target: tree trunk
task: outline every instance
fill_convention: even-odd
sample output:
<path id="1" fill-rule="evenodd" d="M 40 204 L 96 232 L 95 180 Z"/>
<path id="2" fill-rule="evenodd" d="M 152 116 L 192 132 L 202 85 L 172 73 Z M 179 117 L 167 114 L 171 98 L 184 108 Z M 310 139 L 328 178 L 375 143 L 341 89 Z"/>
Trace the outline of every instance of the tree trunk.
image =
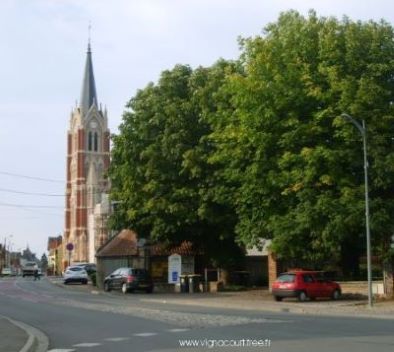
<path id="1" fill-rule="evenodd" d="M 385 296 L 390 298 L 394 297 L 394 280 L 393 265 L 392 261 L 388 262 L 383 265 L 383 278 L 384 292 Z"/>
<path id="2" fill-rule="evenodd" d="M 220 279 L 219 279 L 223 284 L 225 286 L 229 284 L 229 271 L 226 269 L 220 269 Z"/>

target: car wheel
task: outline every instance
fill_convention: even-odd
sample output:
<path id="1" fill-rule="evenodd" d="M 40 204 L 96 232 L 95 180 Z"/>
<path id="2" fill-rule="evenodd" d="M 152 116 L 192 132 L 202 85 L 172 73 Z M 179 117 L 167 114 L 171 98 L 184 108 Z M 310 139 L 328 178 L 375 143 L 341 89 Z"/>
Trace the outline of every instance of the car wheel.
<path id="1" fill-rule="evenodd" d="M 111 290 L 110 287 L 109 283 L 107 282 L 105 282 L 104 285 L 104 291 L 109 292 Z"/>
<path id="2" fill-rule="evenodd" d="M 301 302 L 305 302 L 306 301 L 308 297 L 305 291 L 300 291 L 302 292 L 299 292 L 298 296 L 298 300 Z"/>
<path id="3" fill-rule="evenodd" d="M 340 298 L 341 294 L 341 292 L 337 289 L 335 289 L 332 294 L 332 296 L 331 296 L 333 300 L 338 300 Z"/>
<path id="4" fill-rule="evenodd" d="M 124 294 L 128 293 L 128 289 L 126 283 L 124 283 L 123 282 L 122 287 L 121 289 L 123 294 Z"/>
<path id="5" fill-rule="evenodd" d="M 279 301 L 278 302 L 282 301 L 283 297 L 275 296 L 274 297 L 275 301 Z"/>
<path id="6" fill-rule="evenodd" d="M 82 284 L 87 285 L 88 281 L 89 280 L 84 280 L 82 283 Z"/>
<path id="7" fill-rule="evenodd" d="M 151 293 L 153 292 L 153 287 L 150 287 L 146 289 L 146 293 L 150 294 Z"/>

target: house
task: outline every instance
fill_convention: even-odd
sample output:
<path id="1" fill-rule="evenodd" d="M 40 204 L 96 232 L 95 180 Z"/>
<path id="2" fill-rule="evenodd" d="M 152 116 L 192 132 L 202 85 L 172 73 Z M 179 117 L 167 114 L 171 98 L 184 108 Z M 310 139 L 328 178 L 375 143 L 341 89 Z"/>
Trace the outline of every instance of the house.
<path id="1" fill-rule="evenodd" d="M 151 276 L 156 283 L 161 282 L 167 282 L 168 276 L 168 257 L 173 254 L 195 258 L 194 263 L 194 273 L 203 274 L 202 256 L 195 250 L 190 242 L 185 241 L 177 246 L 167 246 L 163 244 L 153 243 L 149 243 L 143 239 L 139 239 L 136 233 L 130 230 L 122 230 L 120 233 L 110 239 L 102 246 L 98 250 L 96 255 L 97 265 L 97 283 L 100 288 L 105 277 L 118 268 L 123 267 L 145 268 L 150 271 Z"/>
<path id="2" fill-rule="evenodd" d="M 47 251 L 48 249 L 48 274 L 51 275 L 61 275 L 62 271 L 63 253 L 63 245 L 62 236 L 59 236 L 55 237 L 49 237 L 48 240 Z"/>

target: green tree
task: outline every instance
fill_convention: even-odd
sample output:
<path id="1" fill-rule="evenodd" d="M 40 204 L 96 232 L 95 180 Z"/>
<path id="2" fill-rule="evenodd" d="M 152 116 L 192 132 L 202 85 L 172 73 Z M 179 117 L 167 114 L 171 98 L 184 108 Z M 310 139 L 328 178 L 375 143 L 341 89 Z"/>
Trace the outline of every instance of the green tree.
<path id="1" fill-rule="evenodd" d="M 229 266 L 235 261 L 234 253 L 239 254 L 240 250 L 234 241 L 235 214 L 229 203 L 219 199 L 220 189 L 218 168 L 208 161 L 215 148 L 207 137 L 212 131 L 211 120 L 216 111 L 224 109 L 223 96 L 219 91 L 226 76 L 239 68 L 236 63 L 228 63 L 222 60 L 211 68 L 199 68 L 194 71 L 188 66 L 178 65 L 172 70 L 163 72 L 157 85 L 151 84 L 141 91 L 129 102 L 120 127 L 120 134 L 113 137 L 112 161 L 110 172 L 112 198 L 119 201 L 116 212 L 111 221 L 115 228 L 127 227 L 135 229 L 141 236 L 170 243 L 178 243 L 184 240 L 190 240 L 217 264 Z M 218 245 L 224 251 L 217 251 Z"/>
<path id="2" fill-rule="evenodd" d="M 41 257 L 40 262 L 41 268 L 43 273 L 46 272 L 48 265 L 48 259 L 45 253 L 43 253 Z"/>
<path id="3" fill-rule="evenodd" d="M 241 40 L 243 50 L 241 58 L 246 74 L 233 76 L 227 81 L 236 108 L 222 131 L 215 131 L 210 135 L 218 147 L 214 159 L 228 167 L 224 174 L 229 182 L 235 180 L 241 185 L 231 194 L 239 216 L 236 230 L 240 240 L 247 245 L 257 244 L 260 238 L 273 238 L 273 250 L 281 257 L 289 259 L 293 262 L 320 266 L 324 263 L 346 259 L 352 251 L 360 252 L 365 241 L 364 187 L 361 137 L 356 129 L 339 117 L 345 111 L 359 120 L 365 119 L 368 129 L 371 189 L 371 225 L 375 254 L 382 256 L 387 250 L 387 242 L 394 229 L 394 219 L 391 215 L 394 209 L 394 156 L 392 139 L 394 132 L 392 96 L 393 92 L 394 44 L 393 28 L 385 22 L 354 22 L 348 19 L 318 18 L 312 10 L 307 18 L 294 11 L 282 13 L 276 23 L 268 25 L 263 36 Z"/>

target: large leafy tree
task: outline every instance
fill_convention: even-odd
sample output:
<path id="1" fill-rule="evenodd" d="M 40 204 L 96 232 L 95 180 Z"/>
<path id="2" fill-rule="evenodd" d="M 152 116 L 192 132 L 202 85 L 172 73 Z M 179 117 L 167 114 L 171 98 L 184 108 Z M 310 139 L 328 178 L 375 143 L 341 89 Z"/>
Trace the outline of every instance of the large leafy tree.
<path id="1" fill-rule="evenodd" d="M 221 196 L 220 168 L 208 161 L 215 148 L 207 137 L 212 131 L 213 116 L 223 110 L 230 109 L 225 98 L 226 93 L 221 91 L 222 83 L 228 75 L 239 69 L 236 63 L 229 63 L 222 60 L 210 68 L 199 68 L 193 71 L 189 66 L 178 65 L 173 70 L 163 72 L 158 83 L 149 85 L 138 93 L 128 104 L 120 129 L 120 134 L 113 138 L 114 143 L 110 173 L 112 188 L 112 199 L 119 201 L 112 223 L 118 227 L 127 227 L 135 229 L 141 235 L 155 240 L 176 243 L 185 240 L 190 240 L 218 265 L 234 265 L 234 253 L 238 253 L 239 249 L 234 240 L 234 229 L 236 218 L 231 204 Z"/>
<path id="2" fill-rule="evenodd" d="M 371 212 L 371 225 L 376 254 L 386 253 L 388 241 L 394 229 L 394 157 L 392 138 L 394 134 L 393 96 L 394 88 L 394 43 L 393 28 L 385 22 L 353 22 L 347 18 L 340 21 L 334 18 L 319 18 L 312 11 L 307 18 L 293 11 L 282 14 L 277 22 L 266 27 L 264 35 L 242 40 L 242 64 L 245 69 L 245 75 L 233 75 L 226 84 L 233 91 L 232 100 L 236 107 L 224 129 L 210 134 L 217 146 L 215 159 L 228 168 L 224 173 L 229 181 L 236 179 L 241 186 L 232 193 L 238 216 L 237 231 L 240 240 L 247 245 L 257 244 L 260 238 L 273 238 L 273 250 L 282 258 L 290 259 L 294 263 L 307 263 L 318 266 L 328 261 L 345 260 L 359 254 L 365 241 L 364 186 L 361 136 L 357 130 L 339 116 L 345 112 L 360 120 L 365 119 L 368 129 Z"/>

